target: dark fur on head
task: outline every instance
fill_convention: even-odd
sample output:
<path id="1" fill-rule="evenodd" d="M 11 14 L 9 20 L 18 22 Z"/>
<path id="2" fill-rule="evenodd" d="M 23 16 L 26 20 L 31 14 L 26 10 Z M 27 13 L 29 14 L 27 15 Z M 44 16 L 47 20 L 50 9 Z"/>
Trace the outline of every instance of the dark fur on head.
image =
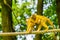
<path id="1" fill-rule="evenodd" d="M 30 17 L 34 20 L 36 20 L 36 14 L 34 14 Z"/>

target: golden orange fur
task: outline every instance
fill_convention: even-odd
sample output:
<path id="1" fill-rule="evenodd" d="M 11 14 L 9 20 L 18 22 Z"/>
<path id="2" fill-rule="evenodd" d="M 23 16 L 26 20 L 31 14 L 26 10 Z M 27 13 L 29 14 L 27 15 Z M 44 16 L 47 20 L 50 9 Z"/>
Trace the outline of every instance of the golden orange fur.
<path id="1" fill-rule="evenodd" d="M 50 19 L 47 18 L 47 17 L 35 14 L 34 14 L 29 18 L 27 20 L 27 31 L 25 32 L 30 32 L 34 29 L 34 25 L 38 24 L 38 28 L 37 31 L 40 31 L 42 27 L 44 27 L 46 32 L 48 29 L 48 27 L 46 23 L 48 22 L 53 28 L 53 24 L 50 20 Z"/>

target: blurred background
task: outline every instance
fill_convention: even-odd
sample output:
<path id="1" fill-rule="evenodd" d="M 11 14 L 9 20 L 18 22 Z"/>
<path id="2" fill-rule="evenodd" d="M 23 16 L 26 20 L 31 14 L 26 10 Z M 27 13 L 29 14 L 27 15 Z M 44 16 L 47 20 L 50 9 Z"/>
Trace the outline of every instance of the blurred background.
<path id="1" fill-rule="evenodd" d="M 60 12 L 59 12 L 60 10 L 59 10 L 59 5 L 57 5 L 60 1 L 56 1 L 56 0 L 13 0 L 12 1 L 10 0 L 10 2 L 12 2 L 11 6 L 12 5 L 12 9 L 13 11 L 9 11 L 13 13 L 11 15 L 12 16 L 12 21 L 13 21 L 13 28 L 14 28 L 15 32 L 25 32 L 26 31 L 27 25 L 26 25 L 26 19 L 29 18 L 32 14 L 36 13 L 40 15 L 42 15 L 48 17 L 53 23 L 54 24 L 54 27 L 56 29 L 60 28 L 59 25 L 60 24 L 60 21 L 59 20 L 60 20 L 60 17 L 59 17 L 60 14 L 59 14 Z M 16 36 L 17 40 L 59 40 L 59 33 L 55 32 L 55 34 L 52 32 L 45 33 L 43 35 L 40 35 L 39 36 L 35 34 L 29 34 L 29 35 L 18 35 Z M 2 20 L 3 20 L 3 17 L 4 15 L 7 15 L 2 13 L 7 13 L 10 14 L 10 13 L 8 13 L 8 11 L 2 11 L 2 10 L 5 10 L 5 8 L 6 8 L 6 10 L 8 10 L 8 8 L 6 8 L 6 6 L 3 6 L 3 2 L 1 1 L 0 2 L 2 2 L 0 3 L 0 32 L 3 32 L 3 30 L 4 28 L 2 28 L 2 24 L 4 25 Z M 2 37 L 0 37 L 0 40 L 3 40 L 3 38 Z M 7 1 L 7 4 L 10 4 L 8 3 L 8 0 L 6 0 Z M 4 17 L 8 17 L 9 15 Z M 50 30 L 50 26 L 48 26 Z M 10 20 L 11 18 L 9 19 Z M 6 19 L 6 18 L 4 20 Z M 5 7 L 5 8 L 4 7 Z M 57 8 L 57 9 L 56 9 Z M 6 30 L 6 29 L 5 29 Z"/>

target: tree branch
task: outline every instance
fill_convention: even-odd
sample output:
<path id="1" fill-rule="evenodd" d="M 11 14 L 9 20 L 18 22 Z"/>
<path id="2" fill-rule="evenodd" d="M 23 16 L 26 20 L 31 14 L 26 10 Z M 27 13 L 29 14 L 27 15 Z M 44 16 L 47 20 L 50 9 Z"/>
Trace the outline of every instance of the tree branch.
<path id="1" fill-rule="evenodd" d="M 45 30 L 39 31 L 34 31 L 30 33 L 24 32 L 12 32 L 0 33 L 0 36 L 11 36 L 22 35 L 33 34 L 40 34 L 48 32 L 60 32 L 60 29 L 50 29 L 52 30 L 43 31 Z"/>

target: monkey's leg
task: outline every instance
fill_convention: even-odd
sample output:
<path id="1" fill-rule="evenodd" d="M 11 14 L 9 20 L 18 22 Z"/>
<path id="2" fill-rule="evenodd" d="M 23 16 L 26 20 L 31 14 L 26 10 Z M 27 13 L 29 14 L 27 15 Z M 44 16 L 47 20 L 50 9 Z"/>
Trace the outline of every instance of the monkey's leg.
<path id="1" fill-rule="evenodd" d="M 48 18 L 48 22 L 52 27 L 53 29 L 54 27 L 53 22 L 51 22 Z"/>
<path id="2" fill-rule="evenodd" d="M 44 29 L 45 27 L 45 31 L 49 30 L 48 29 L 48 27 L 44 22 L 43 24 Z"/>
<path id="3" fill-rule="evenodd" d="M 39 24 L 37 31 L 41 31 L 40 30 L 42 26 L 40 25 Z"/>

